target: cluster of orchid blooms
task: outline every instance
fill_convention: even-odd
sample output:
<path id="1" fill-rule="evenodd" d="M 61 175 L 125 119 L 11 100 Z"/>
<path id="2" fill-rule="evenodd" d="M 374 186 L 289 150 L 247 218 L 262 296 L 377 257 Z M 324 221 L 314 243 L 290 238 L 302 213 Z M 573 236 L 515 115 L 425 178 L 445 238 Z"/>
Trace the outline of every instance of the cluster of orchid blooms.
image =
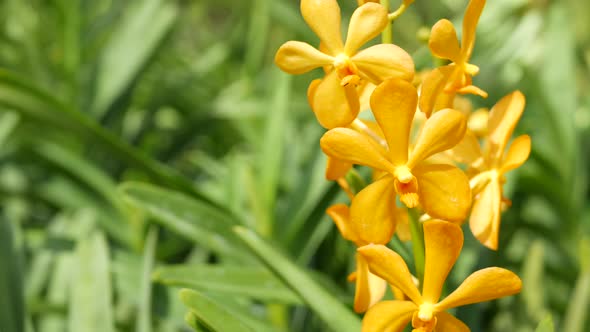
<path id="1" fill-rule="evenodd" d="M 285 73 L 300 74 L 322 66 L 325 74 L 323 78 L 312 81 L 308 90 L 308 101 L 319 123 L 328 130 L 320 140 L 321 148 L 328 157 L 326 177 L 339 183 L 351 199 L 351 205 L 337 204 L 327 210 L 344 238 L 357 244 L 356 270 L 348 279 L 356 282 L 354 309 L 360 313 L 365 312 L 362 331 L 401 331 L 411 322 L 414 331 L 470 331 L 465 324 L 445 311 L 459 306 L 491 300 L 518 293 L 522 282 L 513 272 L 497 267 L 482 269 L 470 275 L 457 289 L 441 300 L 442 287 L 462 248 L 464 235 L 460 226 L 468 218 L 471 232 L 486 247 L 497 250 L 501 211 L 511 203 L 503 196 L 504 173 L 521 166 L 529 156 L 531 143 L 529 135 L 519 136 L 507 146 L 525 105 L 524 95 L 517 91 L 505 96 L 490 110 L 471 111 L 462 95 L 471 94 L 487 98 L 487 93 L 472 84 L 472 78 L 480 69 L 469 62 L 474 47 L 476 28 L 486 0 L 470 0 L 465 13 L 460 43 L 453 24 L 444 18 L 432 27 L 428 45 L 434 57 L 447 60 L 449 64 L 416 75 L 412 57 L 400 47 L 385 42 L 361 50 L 363 45 L 381 34 L 414 0 L 405 0 L 394 14 L 379 3 L 359 0 L 359 6 L 351 16 L 345 43 L 341 39 L 340 9 L 336 0 L 301 0 L 301 14 L 320 40 L 318 49 L 304 42 L 288 41 L 276 52 L 275 62 Z M 395 232 L 402 241 L 412 240 L 423 243 L 423 274 L 414 278 L 401 256 L 387 247 Z M 372 183 L 362 189 L 351 186 L 346 177 L 354 165 L 365 165 L 373 170 Z M 392 287 L 396 300 L 382 301 L 388 283 Z M 371 109 L 375 121 L 364 120 L 357 117 L 361 111 Z M 413 221 L 420 231 L 410 235 L 410 225 Z"/>

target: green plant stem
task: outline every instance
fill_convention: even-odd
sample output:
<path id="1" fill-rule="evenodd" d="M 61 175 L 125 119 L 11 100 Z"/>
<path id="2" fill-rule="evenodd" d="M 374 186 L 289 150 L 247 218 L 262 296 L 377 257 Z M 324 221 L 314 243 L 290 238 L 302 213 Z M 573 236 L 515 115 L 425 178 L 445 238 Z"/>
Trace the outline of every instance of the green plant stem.
<path id="1" fill-rule="evenodd" d="M 389 23 L 383 31 L 382 34 L 382 43 L 387 44 L 389 44 L 393 43 L 393 36 L 392 25 Z M 380 0 L 381 5 L 383 5 L 387 10 L 389 12 L 390 5 L 389 0 Z"/>
<path id="2" fill-rule="evenodd" d="M 423 227 L 419 219 L 419 215 L 417 211 L 413 209 L 408 209 L 408 211 L 410 222 L 410 228 L 412 240 L 412 247 L 413 251 L 416 275 L 420 282 L 420 289 L 423 283 L 424 273 L 425 249 L 424 240 Z"/>

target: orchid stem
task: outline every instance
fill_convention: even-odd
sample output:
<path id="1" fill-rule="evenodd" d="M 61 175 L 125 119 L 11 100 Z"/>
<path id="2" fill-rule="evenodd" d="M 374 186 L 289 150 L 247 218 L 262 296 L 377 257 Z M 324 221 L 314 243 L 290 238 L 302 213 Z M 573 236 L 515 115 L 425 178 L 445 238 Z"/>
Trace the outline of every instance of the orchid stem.
<path id="1" fill-rule="evenodd" d="M 382 43 L 385 44 L 392 44 L 393 42 L 393 35 L 392 26 L 389 22 L 384 30 L 383 29 L 382 36 Z M 380 0 L 381 5 L 385 7 L 389 13 L 390 4 L 390 0 Z"/>
<path id="2" fill-rule="evenodd" d="M 425 249 L 423 229 L 422 223 L 419 220 L 419 216 L 418 212 L 414 209 L 408 209 L 408 213 L 410 221 L 410 229 L 412 241 L 412 248 L 413 250 L 416 275 L 420 282 L 420 288 L 422 287 L 424 275 Z"/>

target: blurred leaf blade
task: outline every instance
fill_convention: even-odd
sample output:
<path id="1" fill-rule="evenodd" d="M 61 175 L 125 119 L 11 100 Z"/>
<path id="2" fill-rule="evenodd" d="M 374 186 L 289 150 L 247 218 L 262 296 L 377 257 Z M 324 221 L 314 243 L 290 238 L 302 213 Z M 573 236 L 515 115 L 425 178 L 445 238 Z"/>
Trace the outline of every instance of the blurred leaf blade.
<path id="1" fill-rule="evenodd" d="M 20 259 L 20 255 L 17 249 L 14 237 L 14 231 L 6 218 L 0 215 L 0 260 L 2 264 L 0 271 L 0 294 L 4 294 L 0 298 L 0 322 L 2 322 L 2 332 L 19 332 L 24 330 L 24 321 L 25 317 L 24 304 L 24 298 L 22 281 L 23 279 Z"/>
<path id="2" fill-rule="evenodd" d="M 328 326 L 335 331 L 356 331 L 360 330 L 360 321 L 353 312 L 346 308 L 340 301 L 335 298 L 319 285 L 301 269 L 284 256 L 276 251 L 274 247 L 267 243 L 253 232 L 242 227 L 236 227 L 235 231 L 242 240 L 270 269 L 297 293 L 298 293 L 307 304 L 324 322 Z"/>

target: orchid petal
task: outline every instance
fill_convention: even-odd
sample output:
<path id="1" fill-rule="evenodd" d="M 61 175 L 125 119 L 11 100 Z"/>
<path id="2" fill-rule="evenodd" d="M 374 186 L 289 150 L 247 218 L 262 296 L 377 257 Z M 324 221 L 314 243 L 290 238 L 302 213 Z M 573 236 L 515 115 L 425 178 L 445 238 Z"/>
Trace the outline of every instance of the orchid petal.
<path id="1" fill-rule="evenodd" d="M 464 61 L 467 62 L 471 56 L 475 42 L 475 38 L 477 25 L 482 12 L 486 2 L 486 0 L 471 0 L 469 3 L 465 13 L 463 21 L 462 36 L 462 40 L 461 49 Z"/>
<path id="2" fill-rule="evenodd" d="M 483 155 L 477 138 L 473 132 L 469 130 L 467 130 L 463 139 L 454 147 L 450 150 L 451 156 L 457 161 L 469 165 L 470 167 L 474 167 L 482 161 Z"/>
<path id="3" fill-rule="evenodd" d="M 458 144 L 464 137 L 467 126 L 466 117 L 461 112 L 450 109 L 444 109 L 433 114 L 425 123 L 416 141 L 415 146 L 410 155 L 407 165 L 410 169 L 418 163 L 435 154 L 449 149 Z"/>
<path id="4" fill-rule="evenodd" d="M 468 179 L 464 173 L 458 168 L 450 165 L 442 164 L 422 164 L 413 169 L 413 173 L 417 179 L 419 191 L 419 198 L 423 208 L 431 217 L 445 220 L 453 222 L 462 222 L 467 217 L 471 203 L 471 192 Z"/>
<path id="5" fill-rule="evenodd" d="M 406 264 L 401 256 L 385 246 L 376 244 L 370 244 L 359 248 L 356 250 L 365 257 L 369 265 L 370 271 L 376 275 L 384 279 L 393 286 L 398 288 L 411 299 L 414 303 L 421 304 L 422 298 L 417 288 L 412 279 L 412 276 Z"/>
<path id="6" fill-rule="evenodd" d="M 530 154 L 531 150 L 531 140 L 530 136 L 526 135 L 521 135 L 514 140 L 511 145 L 506 154 L 502 163 L 501 172 L 504 173 L 519 167 L 527 160 Z"/>
<path id="7" fill-rule="evenodd" d="M 352 167 L 351 163 L 339 160 L 335 158 L 327 156 L 327 161 L 325 175 L 326 179 L 329 180 L 334 181 L 345 176 Z"/>
<path id="8" fill-rule="evenodd" d="M 351 204 L 350 213 L 351 225 L 359 239 L 365 244 L 370 243 L 384 244 L 390 241 L 394 231 L 396 223 L 394 210 L 395 198 L 395 188 L 393 183 L 393 179 L 390 175 L 386 175 L 363 189 L 354 198 Z"/>
<path id="9" fill-rule="evenodd" d="M 434 111 L 438 110 L 437 105 L 437 101 L 442 94 L 450 95 L 443 91 L 453 71 L 454 66 L 443 66 L 433 70 L 425 77 L 420 89 L 419 109 L 429 118 Z M 446 98 L 451 101 L 454 98 Z"/>
<path id="10" fill-rule="evenodd" d="M 357 243 L 358 237 L 352 228 L 350 221 L 350 211 L 348 206 L 344 204 L 336 204 L 329 207 L 326 212 L 332 219 L 336 225 L 341 234 L 344 239 Z"/>
<path id="11" fill-rule="evenodd" d="M 302 0 L 300 7 L 301 12 L 304 19 L 308 25 L 315 33 L 319 38 L 322 44 L 329 50 L 329 54 L 339 54 L 343 49 L 340 26 L 341 20 L 340 8 L 336 0 Z"/>
<path id="12" fill-rule="evenodd" d="M 392 301 L 383 301 L 370 308 L 368 312 L 365 315 L 362 322 L 362 332 L 401 332 L 407 326 L 411 319 L 413 314 L 418 308 L 415 304 L 409 301 L 400 301 L 394 300 Z"/>
<path id="13" fill-rule="evenodd" d="M 302 74 L 316 68 L 323 66 L 328 65 L 333 63 L 333 58 L 330 56 L 323 53 L 306 43 L 297 41 L 288 41 L 280 47 L 275 56 L 275 62 L 279 68 L 290 74 Z"/>
<path id="14" fill-rule="evenodd" d="M 316 80 L 312 80 L 307 90 L 307 97 L 309 105 L 312 107 L 314 103 L 314 99 L 317 88 L 322 81 L 322 79 L 314 79 Z"/>
<path id="15" fill-rule="evenodd" d="M 505 147 L 524 110 L 525 104 L 525 97 L 520 91 L 516 91 L 500 99 L 490 111 L 488 123 L 489 140 L 488 141 L 489 146 L 487 147 L 489 153 L 491 166 L 499 166 Z"/>
<path id="16" fill-rule="evenodd" d="M 436 314 L 437 322 L 435 331 L 450 332 L 470 332 L 469 327 L 463 322 L 452 315 L 445 312 L 440 312 Z"/>
<path id="17" fill-rule="evenodd" d="M 417 103 L 417 92 L 413 85 L 402 80 L 396 79 L 386 80 L 376 88 L 371 97 L 371 109 L 385 136 L 389 149 L 391 161 L 395 166 L 407 163 L 410 130 L 416 109 Z"/>
<path id="18" fill-rule="evenodd" d="M 385 149 L 373 140 L 358 132 L 348 128 L 336 128 L 326 132 L 320 140 L 320 145 L 322 149 L 328 156 L 344 161 L 355 164 L 363 165 L 387 171 L 391 169 L 391 164 L 387 158 L 387 153 Z"/>
<path id="19" fill-rule="evenodd" d="M 490 180 L 479 194 L 474 198 L 473 205 L 469 222 L 472 233 L 480 242 L 490 249 L 497 250 L 499 225 L 500 221 L 501 205 L 502 192 L 500 184 L 497 180 Z"/>
<path id="20" fill-rule="evenodd" d="M 346 127 L 356 118 L 360 110 L 358 95 L 354 96 L 356 89 L 350 85 L 348 93 L 341 85 L 339 76 L 336 71 L 331 71 L 315 88 L 315 93 L 312 99 L 313 103 L 311 106 L 320 124 L 325 128 L 330 129 L 338 127 Z M 351 99 L 350 93 L 353 95 Z"/>
<path id="21" fill-rule="evenodd" d="M 386 79 L 396 78 L 411 82 L 414 76 L 414 63 L 411 56 L 401 48 L 393 44 L 378 44 L 362 50 L 352 57 L 351 59 L 358 68 L 360 76 L 370 81 L 375 84 L 379 84 Z"/>
<path id="22" fill-rule="evenodd" d="M 359 7 L 354 11 L 351 17 L 348 29 L 348 32 L 344 48 L 344 53 L 350 56 L 356 53 L 357 50 L 363 45 L 380 34 L 389 23 L 387 10 L 382 5 L 375 3 L 367 3 Z"/>
<path id="23" fill-rule="evenodd" d="M 355 312 L 360 313 L 367 311 L 373 305 L 381 300 L 385 293 L 387 286 L 386 281 L 369 272 L 368 264 L 362 255 L 357 254 L 356 261 L 357 266 L 356 269 L 356 286 L 354 304 L 354 308 Z"/>
<path id="24" fill-rule="evenodd" d="M 522 282 L 518 276 L 512 272 L 508 270 L 496 267 L 490 267 L 475 272 L 465 279 L 461 285 L 457 289 L 436 305 L 436 309 L 441 311 L 460 306 L 476 303 L 488 301 L 519 293 L 522 287 Z"/>
<path id="25" fill-rule="evenodd" d="M 433 54 L 439 58 L 448 59 L 456 63 L 460 61 L 461 52 L 457 37 L 456 31 L 452 23 L 446 19 L 441 19 L 432 28 L 429 43 L 429 47 Z"/>
<path id="26" fill-rule="evenodd" d="M 432 304 L 437 303 L 440 297 L 443 285 L 449 273 L 460 254 L 463 244 L 463 234 L 460 227 L 449 222 L 444 221 L 433 220 L 424 223 L 425 262 L 424 281 L 422 293 L 424 301 Z"/>

